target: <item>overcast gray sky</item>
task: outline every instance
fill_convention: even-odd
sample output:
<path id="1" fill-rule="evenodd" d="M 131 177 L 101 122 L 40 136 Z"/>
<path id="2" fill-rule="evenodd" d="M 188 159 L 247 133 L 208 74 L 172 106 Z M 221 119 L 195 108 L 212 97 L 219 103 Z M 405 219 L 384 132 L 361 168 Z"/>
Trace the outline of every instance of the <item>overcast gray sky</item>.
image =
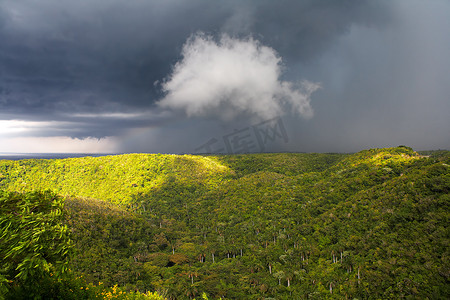
<path id="1" fill-rule="evenodd" d="M 389 0 L 384 1 L 342 0 L 221 1 L 143 0 L 126 1 L 118 0 L 0 0 L 0 152 L 159 152 L 170 153 L 272 151 L 331 152 L 353 152 L 368 148 L 407 145 L 417 150 L 450 148 L 450 0 Z"/>

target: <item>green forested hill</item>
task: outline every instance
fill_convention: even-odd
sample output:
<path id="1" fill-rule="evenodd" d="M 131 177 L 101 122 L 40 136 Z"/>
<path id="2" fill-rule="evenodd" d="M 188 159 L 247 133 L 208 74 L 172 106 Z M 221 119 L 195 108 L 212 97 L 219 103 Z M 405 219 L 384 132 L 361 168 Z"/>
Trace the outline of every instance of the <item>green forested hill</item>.
<path id="1" fill-rule="evenodd" d="M 137 195 L 144 193 L 150 193 L 160 190 L 162 186 L 175 182 L 179 185 L 187 188 L 191 185 L 207 188 L 218 184 L 226 175 L 231 174 L 231 170 L 221 165 L 216 161 L 206 157 L 192 156 L 134 154 L 113 156 L 76 158 L 50 160 L 42 160 L 0 161 L 0 186 L 8 190 L 23 191 L 46 189 L 50 189 L 62 195 L 71 195 L 95 198 L 109 201 L 118 204 L 129 205 Z"/>
<path id="2" fill-rule="evenodd" d="M 72 268 L 89 282 L 123 286 L 129 290 L 156 291 L 168 298 L 180 299 L 198 297 L 204 292 L 211 298 L 246 299 L 336 299 L 449 298 L 450 254 L 449 250 L 450 156 L 448 151 L 419 154 L 406 147 L 366 150 L 355 154 L 258 154 L 211 156 L 134 154 L 102 157 L 47 160 L 0 161 L 0 189 L 21 192 L 48 189 L 65 196 L 66 223 L 71 230 L 76 253 L 71 260 Z"/>

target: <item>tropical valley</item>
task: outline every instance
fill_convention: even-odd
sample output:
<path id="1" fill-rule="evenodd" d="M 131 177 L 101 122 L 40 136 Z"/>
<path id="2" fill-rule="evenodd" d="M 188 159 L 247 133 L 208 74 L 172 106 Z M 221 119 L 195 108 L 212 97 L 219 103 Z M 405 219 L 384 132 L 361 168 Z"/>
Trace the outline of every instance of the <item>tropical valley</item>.
<path id="1" fill-rule="evenodd" d="M 226 155 L 190 155 L 134 154 L 58 159 L 0 160 L 0 299 L 323 299 L 450 299 L 450 151 L 415 152 L 410 147 L 400 146 L 395 148 L 371 149 L 352 154 L 300 153 L 273 153 Z"/>

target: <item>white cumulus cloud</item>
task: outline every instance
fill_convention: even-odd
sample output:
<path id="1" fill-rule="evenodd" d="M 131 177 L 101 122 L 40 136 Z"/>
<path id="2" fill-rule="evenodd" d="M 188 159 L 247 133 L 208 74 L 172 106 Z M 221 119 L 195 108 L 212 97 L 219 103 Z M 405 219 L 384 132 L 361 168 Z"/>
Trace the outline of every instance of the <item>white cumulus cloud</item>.
<path id="1" fill-rule="evenodd" d="M 311 117 L 313 112 L 310 102 L 310 95 L 319 88 L 319 84 L 306 81 L 296 83 L 281 80 L 282 68 L 281 58 L 274 49 L 260 44 L 257 40 L 251 38 L 245 39 L 237 39 L 224 35 L 217 41 L 209 35 L 197 34 L 188 39 L 182 50 L 182 59 L 174 66 L 172 74 L 162 83 L 162 88 L 166 96 L 157 103 L 162 107 L 166 108 L 185 111 L 188 116 L 217 116 L 228 121 L 241 114 L 247 114 L 263 118 L 271 117 L 282 114 L 287 110 L 297 113 L 305 117 Z"/>

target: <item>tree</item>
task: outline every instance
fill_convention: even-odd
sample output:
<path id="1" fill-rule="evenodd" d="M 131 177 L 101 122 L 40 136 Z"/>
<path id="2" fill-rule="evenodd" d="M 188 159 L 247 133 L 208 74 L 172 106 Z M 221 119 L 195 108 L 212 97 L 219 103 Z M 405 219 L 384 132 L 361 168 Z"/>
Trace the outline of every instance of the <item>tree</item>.
<path id="1" fill-rule="evenodd" d="M 17 293 L 26 291 L 27 295 L 39 295 L 42 282 L 48 282 L 48 278 L 60 279 L 68 269 L 68 261 L 72 246 L 68 227 L 62 224 L 64 200 L 50 191 L 43 192 L 17 193 L 0 191 L 0 263 L 1 267 L 0 272 L 0 284 L 4 293 L 11 292 Z"/>

